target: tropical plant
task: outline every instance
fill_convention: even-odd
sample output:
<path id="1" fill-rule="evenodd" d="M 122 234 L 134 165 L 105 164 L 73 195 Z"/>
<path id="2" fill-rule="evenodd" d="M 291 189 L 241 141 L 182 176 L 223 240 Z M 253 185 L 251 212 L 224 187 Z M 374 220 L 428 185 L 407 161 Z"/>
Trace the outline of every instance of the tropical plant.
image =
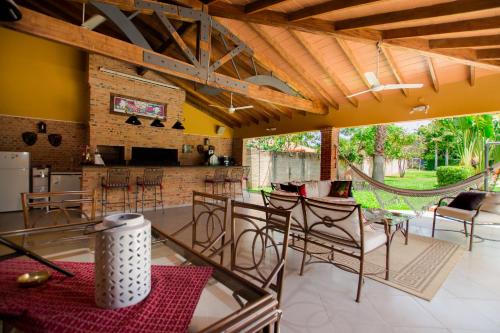
<path id="1" fill-rule="evenodd" d="M 263 151 L 284 152 L 292 150 L 300 146 L 302 146 L 314 149 L 318 152 L 320 151 L 321 141 L 320 132 L 304 132 L 300 133 L 296 133 L 272 136 L 254 138 L 247 140 L 246 146 L 250 148 L 256 148 Z"/>

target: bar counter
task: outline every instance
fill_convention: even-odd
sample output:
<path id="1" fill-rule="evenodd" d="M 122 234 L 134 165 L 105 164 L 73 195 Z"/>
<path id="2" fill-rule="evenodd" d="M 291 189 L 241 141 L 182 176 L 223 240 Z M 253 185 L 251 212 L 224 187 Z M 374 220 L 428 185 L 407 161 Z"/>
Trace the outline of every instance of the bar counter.
<path id="1" fill-rule="evenodd" d="M 202 166 L 185 165 L 183 166 L 130 166 L 124 167 L 130 169 L 130 189 L 128 193 L 132 210 L 135 210 L 136 191 L 139 190 L 139 199 L 141 195 L 141 189 L 136 186 L 138 176 L 142 178 L 145 168 L 160 168 L 164 170 L 162 192 L 165 207 L 169 207 L 187 205 L 191 203 L 193 191 L 205 192 L 205 180 L 207 176 L 213 176 L 216 169 L 221 168 L 227 169 L 229 174 L 233 168 L 241 168 L 241 166 Z M 102 196 L 101 187 L 101 178 L 106 177 L 108 169 L 114 167 L 92 165 L 82 166 L 82 191 L 89 191 L 97 190 L 97 196 L 99 204 L 97 206 L 96 214 L 101 214 L 101 200 Z M 123 194 L 121 190 L 111 190 L 108 194 L 108 201 L 117 203 L 108 205 L 107 213 L 123 210 L 122 206 Z M 153 202 L 145 202 L 145 209 L 151 209 L 153 206 Z M 146 193 L 148 199 L 152 198 L 151 190 Z M 212 190 L 209 184 L 206 191 L 211 193 Z M 141 205 L 139 201 L 139 210 Z"/>

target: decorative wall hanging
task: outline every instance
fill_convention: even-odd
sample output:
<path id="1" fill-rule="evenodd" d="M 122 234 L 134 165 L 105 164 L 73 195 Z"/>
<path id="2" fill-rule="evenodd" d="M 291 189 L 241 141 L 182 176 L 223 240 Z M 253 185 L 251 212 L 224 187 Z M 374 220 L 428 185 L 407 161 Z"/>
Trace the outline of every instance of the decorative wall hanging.
<path id="1" fill-rule="evenodd" d="M 46 133 L 47 129 L 47 126 L 45 122 L 41 121 L 37 123 L 38 133 Z"/>
<path id="2" fill-rule="evenodd" d="M 59 147 L 62 142 L 62 136 L 59 134 L 51 134 L 49 135 L 48 136 L 48 140 L 51 145 L 55 147 Z"/>
<path id="3" fill-rule="evenodd" d="M 123 96 L 111 94 L 111 112 L 145 117 L 156 118 L 163 120 L 167 119 L 166 118 L 166 105 L 158 102 L 149 101 Z"/>
<path id="4" fill-rule="evenodd" d="M 23 132 L 22 135 L 23 142 L 29 146 L 31 146 L 35 144 L 37 140 L 37 134 L 33 132 Z"/>

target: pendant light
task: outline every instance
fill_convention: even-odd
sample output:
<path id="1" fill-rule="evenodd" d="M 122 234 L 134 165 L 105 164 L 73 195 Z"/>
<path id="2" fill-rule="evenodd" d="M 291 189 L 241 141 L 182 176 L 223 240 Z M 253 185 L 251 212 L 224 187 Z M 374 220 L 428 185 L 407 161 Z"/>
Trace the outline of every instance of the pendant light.
<path id="1" fill-rule="evenodd" d="M 150 126 L 155 127 L 165 127 L 165 126 L 161 121 L 159 118 L 155 118 L 151 124 L 150 125 Z"/>
<path id="2" fill-rule="evenodd" d="M 126 121 L 125 123 L 133 125 L 141 125 L 141 123 L 139 119 L 134 115 L 131 115 Z"/>
<path id="3" fill-rule="evenodd" d="M 0 21 L 4 21 L 11 22 L 20 20 L 22 18 L 22 14 L 19 9 L 17 5 L 15 4 L 14 0 L 0 0 Z"/>
<path id="4" fill-rule="evenodd" d="M 179 113 L 177 115 L 177 120 L 172 127 L 172 129 L 182 130 L 186 129 L 185 128 L 180 120 Z"/>

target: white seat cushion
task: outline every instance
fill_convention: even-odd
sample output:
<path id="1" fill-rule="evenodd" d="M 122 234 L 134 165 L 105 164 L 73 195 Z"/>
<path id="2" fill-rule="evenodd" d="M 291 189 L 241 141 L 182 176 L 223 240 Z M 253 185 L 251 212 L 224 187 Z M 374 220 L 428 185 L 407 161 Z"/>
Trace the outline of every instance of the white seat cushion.
<path id="1" fill-rule="evenodd" d="M 341 197 L 331 197 L 327 196 L 325 197 L 313 197 L 312 199 L 324 202 L 331 203 L 345 204 L 354 205 L 356 204 L 356 200 L 352 197 L 343 198 Z"/>
<path id="2" fill-rule="evenodd" d="M 382 229 L 377 229 L 365 228 L 364 231 L 365 253 L 369 252 L 387 243 L 387 236 L 384 230 Z"/>
<path id="3" fill-rule="evenodd" d="M 477 212 L 476 210 L 471 211 L 450 207 L 445 206 L 437 208 L 437 213 L 441 215 L 471 222 L 473 217 L 475 216 Z M 484 211 L 481 209 L 475 220 L 476 223 L 500 223 L 500 214 L 492 213 L 493 212 Z"/>

